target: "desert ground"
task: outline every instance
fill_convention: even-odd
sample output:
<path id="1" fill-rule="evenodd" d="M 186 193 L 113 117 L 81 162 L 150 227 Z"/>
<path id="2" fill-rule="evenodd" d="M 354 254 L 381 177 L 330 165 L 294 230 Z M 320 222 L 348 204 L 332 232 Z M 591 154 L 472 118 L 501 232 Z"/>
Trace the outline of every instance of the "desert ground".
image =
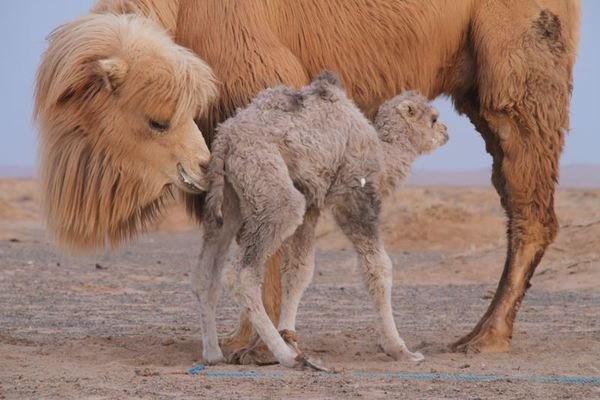
<path id="1" fill-rule="evenodd" d="M 411 349 L 421 350 L 427 359 L 419 363 L 389 360 L 378 348 L 375 316 L 356 272 L 352 250 L 327 215 L 320 223 L 316 276 L 300 307 L 297 329 L 302 349 L 336 372 L 328 374 L 305 370 L 289 370 L 276 365 L 262 367 L 230 365 L 211 366 L 192 376 L 187 370 L 200 363 L 201 346 L 196 301 L 189 287 L 190 272 L 200 251 L 201 233 L 174 202 L 164 220 L 147 233 L 116 252 L 82 256 L 65 255 L 54 246 L 40 223 L 36 181 L 0 179 L 0 399 L 228 398 L 233 399 L 283 398 L 294 399 L 366 398 L 491 399 L 600 399 L 600 189 L 561 189 L 556 197 L 561 232 L 538 268 L 518 317 L 511 354 L 459 354 L 448 352 L 446 345 L 471 329 L 488 305 L 499 277 L 505 253 L 504 216 L 492 188 L 405 187 L 386 202 L 383 229 L 388 250 L 395 264 L 393 298 L 398 328 Z M 239 309 L 223 295 L 219 310 L 219 329 L 224 335 L 236 326 Z"/>

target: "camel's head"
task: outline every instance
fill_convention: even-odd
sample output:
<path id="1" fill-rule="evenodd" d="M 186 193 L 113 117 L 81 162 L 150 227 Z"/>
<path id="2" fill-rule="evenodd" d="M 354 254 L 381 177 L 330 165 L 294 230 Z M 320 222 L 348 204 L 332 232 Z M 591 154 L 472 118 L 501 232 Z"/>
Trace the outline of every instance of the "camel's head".
<path id="1" fill-rule="evenodd" d="M 431 152 L 448 141 L 448 134 L 446 126 L 438 120 L 439 113 L 428 101 L 425 97 L 414 91 L 407 91 L 387 101 L 381 106 L 375 119 L 375 125 L 382 140 L 389 143 L 402 143 L 411 148 L 417 155 L 426 154 Z"/>
<path id="2" fill-rule="evenodd" d="M 210 154 L 202 135 L 194 122 L 217 96 L 216 85 L 211 69 L 191 52 L 175 44 L 163 29 L 148 19 L 131 15 L 91 14 L 58 28 L 49 38 L 49 47 L 42 59 L 37 78 L 35 115 L 39 125 L 42 192 L 48 227 L 60 244 L 72 249 L 86 249 L 114 245 L 140 231 L 149 220 L 156 216 L 165 197 L 176 187 L 186 192 L 196 193 L 206 189 L 204 168 L 209 162 Z"/>

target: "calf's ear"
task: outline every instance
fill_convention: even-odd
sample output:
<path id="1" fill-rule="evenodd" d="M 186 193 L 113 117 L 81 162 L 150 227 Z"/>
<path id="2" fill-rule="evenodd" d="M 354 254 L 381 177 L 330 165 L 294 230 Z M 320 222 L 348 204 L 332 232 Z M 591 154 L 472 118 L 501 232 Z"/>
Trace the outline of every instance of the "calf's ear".
<path id="1" fill-rule="evenodd" d="M 413 101 L 409 99 L 405 99 L 399 104 L 395 107 L 402 113 L 402 115 L 409 117 L 413 117 L 415 114 L 415 105 Z"/>

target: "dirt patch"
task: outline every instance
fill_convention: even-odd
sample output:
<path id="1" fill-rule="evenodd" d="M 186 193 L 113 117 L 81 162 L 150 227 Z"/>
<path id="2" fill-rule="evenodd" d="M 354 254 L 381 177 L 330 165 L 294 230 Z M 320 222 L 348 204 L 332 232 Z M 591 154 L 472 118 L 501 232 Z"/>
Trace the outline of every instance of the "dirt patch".
<path id="1" fill-rule="evenodd" d="M 511 354 L 456 354 L 447 352 L 446 345 L 469 330 L 485 310 L 500 274 L 504 255 L 504 218 L 494 191 L 483 189 L 406 188 L 385 204 L 383 231 L 395 267 L 393 299 L 399 331 L 411 348 L 420 350 L 427 356 L 423 363 L 394 362 L 382 353 L 377 344 L 376 320 L 346 242 L 327 217 L 320 225 L 317 270 L 299 310 L 298 333 L 303 350 L 339 371 L 331 375 L 269 367 L 214 366 L 193 377 L 186 372 L 199 361 L 201 347 L 197 304 L 189 287 L 190 273 L 200 250 L 201 234 L 177 207 L 158 228 L 170 231 L 149 233 L 116 253 L 74 258 L 63 255 L 49 242 L 37 218 L 34 185 L 0 182 L 0 195 L 13 207 L 33 215 L 23 219 L 0 218 L 0 398 L 78 398 L 291 398 L 380 398 L 531 399 L 600 398 L 600 383 L 577 381 L 577 377 L 600 377 L 600 245 L 600 190 L 561 190 L 556 201 L 562 230 L 541 264 L 519 314 Z M 237 324 L 238 308 L 225 297 L 219 307 L 219 331 L 225 334 Z"/>

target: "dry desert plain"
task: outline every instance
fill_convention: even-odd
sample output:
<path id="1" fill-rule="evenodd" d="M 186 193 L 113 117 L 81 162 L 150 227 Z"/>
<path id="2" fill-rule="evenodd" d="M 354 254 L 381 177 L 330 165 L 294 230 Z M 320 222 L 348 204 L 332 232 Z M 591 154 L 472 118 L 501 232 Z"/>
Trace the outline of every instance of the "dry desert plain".
<path id="1" fill-rule="evenodd" d="M 395 263 L 393 299 L 399 331 L 411 349 L 419 349 L 427 356 L 424 362 L 393 361 L 380 352 L 376 340 L 376 320 L 354 265 L 354 254 L 327 215 L 320 224 L 316 276 L 300 307 L 297 327 L 302 349 L 337 371 L 333 374 L 285 369 L 277 365 L 263 367 L 230 365 L 208 367 L 198 375 L 187 374 L 189 368 L 199 363 L 201 346 L 196 301 L 189 288 L 190 271 L 200 251 L 201 233 L 174 203 L 163 221 L 148 233 L 116 252 L 82 256 L 66 256 L 53 246 L 40 223 L 36 181 L 2 179 L 0 187 L 0 399 L 230 398 L 235 399 L 275 398 L 300 399 L 358 398 L 549 399 L 600 399 L 600 380 L 583 382 L 578 377 L 600 377 L 600 189 L 561 189 L 557 196 L 557 208 L 562 228 L 537 271 L 517 319 L 512 354 L 457 354 L 446 351 L 446 345 L 468 331 L 486 309 L 501 272 L 505 252 L 504 217 L 495 193 L 490 187 L 405 187 L 386 202 L 383 227 L 387 248 Z M 223 335 L 235 327 L 239 309 L 223 295 L 219 311 L 219 328 Z"/>

